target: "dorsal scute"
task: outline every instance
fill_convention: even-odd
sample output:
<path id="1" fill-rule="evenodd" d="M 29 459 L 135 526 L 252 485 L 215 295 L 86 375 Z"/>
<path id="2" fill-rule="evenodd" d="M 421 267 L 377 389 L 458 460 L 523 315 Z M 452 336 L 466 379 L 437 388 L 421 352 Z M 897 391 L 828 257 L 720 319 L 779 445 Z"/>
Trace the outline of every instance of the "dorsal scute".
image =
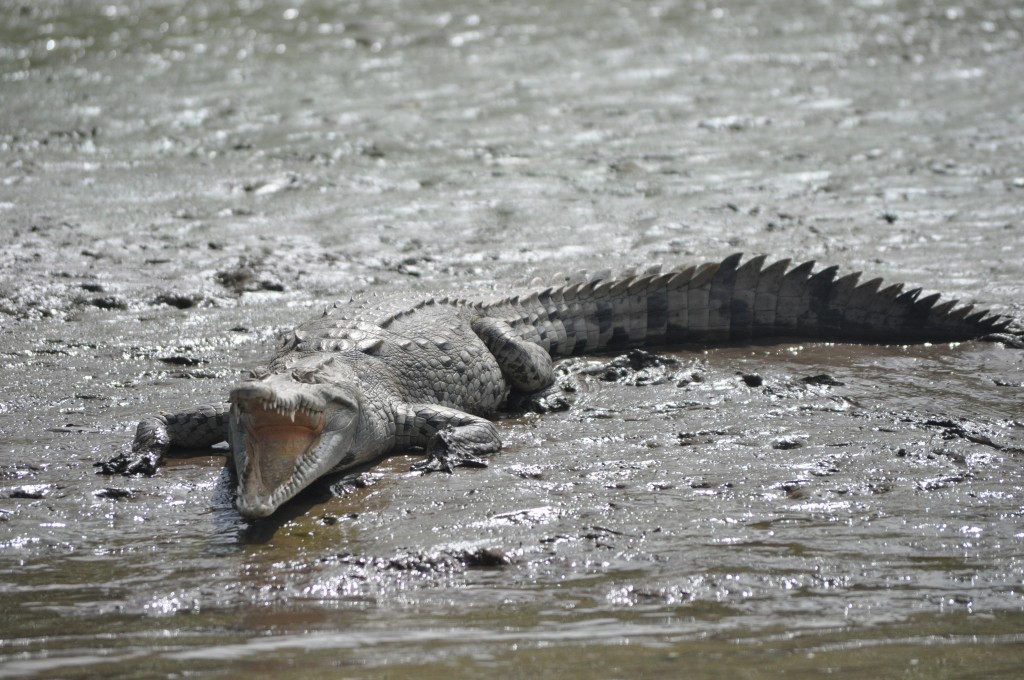
<path id="1" fill-rule="evenodd" d="M 883 279 L 879 277 L 876 277 L 860 284 L 857 288 L 858 291 L 865 293 L 875 294 L 883 283 Z"/>
<path id="2" fill-rule="evenodd" d="M 810 260 L 801 263 L 790 269 L 786 273 L 786 277 L 793 279 L 809 279 L 815 265 L 815 260 Z"/>
<path id="3" fill-rule="evenodd" d="M 941 294 L 938 293 L 934 293 L 923 298 L 917 297 L 920 295 L 921 289 L 917 289 L 914 291 L 910 291 L 915 293 L 915 304 L 918 308 L 932 310 L 935 306 L 937 301 L 941 298 Z"/>
<path id="4" fill-rule="evenodd" d="M 357 349 L 362 352 L 368 354 L 376 354 L 383 347 L 384 339 L 380 337 L 370 337 L 372 338 L 367 338 L 357 343 Z"/>
<path id="5" fill-rule="evenodd" d="M 895 283 L 887 286 L 879 291 L 878 294 L 879 298 L 887 300 L 894 300 L 901 294 L 905 284 L 899 283 Z"/>
<path id="6" fill-rule="evenodd" d="M 556 280 L 556 284 L 568 287 L 578 284 L 583 284 L 590 280 L 586 270 L 577 270 L 566 275 L 558 274 Z"/>
<path id="7" fill-rule="evenodd" d="M 689 286 L 691 289 L 700 288 L 711 279 L 719 267 L 719 263 L 705 263 L 697 267 L 689 281 Z"/>
<path id="8" fill-rule="evenodd" d="M 839 268 L 837 265 L 833 265 L 820 270 L 813 274 L 813 278 L 823 281 L 830 281 L 834 280 L 838 272 Z"/>
<path id="9" fill-rule="evenodd" d="M 646 274 L 641 276 L 635 277 L 628 282 L 628 294 L 635 295 L 645 291 L 653 290 L 656 288 L 655 283 L 660 277 L 650 274 Z"/>
<path id="10" fill-rule="evenodd" d="M 630 276 L 630 277 L 619 279 L 614 279 L 609 282 L 610 294 L 616 296 L 621 294 L 629 288 L 632 283 L 636 280 L 635 276 Z"/>
<path id="11" fill-rule="evenodd" d="M 428 306 L 438 303 L 434 298 L 429 296 L 411 302 L 407 299 L 401 299 L 393 297 L 385 304 L 380 305 L 377 311 L 380 315 L 375 318 L 375 325 L 380 328 L 386 329 L 399 319 L 403 318 L 423 309 Z"/>

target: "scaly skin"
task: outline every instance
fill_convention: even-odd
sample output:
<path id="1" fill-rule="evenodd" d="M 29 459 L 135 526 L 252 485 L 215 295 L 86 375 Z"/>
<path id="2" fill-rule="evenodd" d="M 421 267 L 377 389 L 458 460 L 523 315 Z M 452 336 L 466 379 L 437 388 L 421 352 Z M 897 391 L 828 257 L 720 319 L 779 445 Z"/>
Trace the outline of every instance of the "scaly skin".
<path id="1" fill-rule="evenodd" d="M 232 390 L 227 404 L 145 419 L 139 425 L 131 452 L 99 465 L 103 473 L 153 474 L 170 448 L 204 448 L 228 440 L 239 481 L 236 505 L 243 517 L 263 518 L 319 477 L 369 463 L 391 453 L 422 447 L 428 458 L 418 467 L 451 471 L 453 465 L 480 465 L 479 457 L 502 448 L 497 429 L 485 418 L 499 409 L 512 390 L 533 394 L 553 384 L 552 358 L 644 346 L 723 343 L 777 338 L 894 343 L 961 340 L 989 336 L 1020 347 L 1020 337 L 1004 333 L 1012 321 L 948 301 L 938 305 L 938 295 L 919 299 L 920 290 L 902 292 L 902 285 L 881 289 L 878 278 L 859 285 L 857 273 L 836 279 L 836 267 L 814 272 L 812 262 L 790 268 L 788 259 L 765 267 L 763 256 L 744 262 L 736 254 L 719 263 L 616 277 L 601 274 L 494 301 L 430 298 L 413 305 L 394 298 L 366 298 L 338 304 L 284 336 L 269 367 L 258 369 Z"/>

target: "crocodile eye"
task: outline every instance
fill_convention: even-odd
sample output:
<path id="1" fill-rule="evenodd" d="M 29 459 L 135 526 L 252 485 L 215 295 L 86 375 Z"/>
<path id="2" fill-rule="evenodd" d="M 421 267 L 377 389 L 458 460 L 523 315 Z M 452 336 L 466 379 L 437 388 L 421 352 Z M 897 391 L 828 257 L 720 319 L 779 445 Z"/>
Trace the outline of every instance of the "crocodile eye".
<path id="1" fill-rule="evenodd" d="M 243 372 L 243 376 L 252 380 L 260 380 L 270 376 L 270 370 L 266 367 L 256 367 Z"/>
<path id="2" fill-rule="evenodd" d="M 302 383 L 314 384 L 319 382 L 317 369 L 313 368 L 304 367 L 302 368 L 297 368 L 292 370 L 292 376 L 295 381 Z"/>

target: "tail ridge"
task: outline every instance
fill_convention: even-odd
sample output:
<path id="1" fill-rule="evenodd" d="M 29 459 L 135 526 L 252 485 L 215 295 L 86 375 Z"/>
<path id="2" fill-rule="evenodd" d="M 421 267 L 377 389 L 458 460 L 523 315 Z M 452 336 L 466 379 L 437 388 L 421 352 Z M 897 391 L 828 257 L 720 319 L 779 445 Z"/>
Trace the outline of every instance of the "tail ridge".
<path id="1" fill-rule="evenodd" d="M 840 275 L 836 265 L 816 270 L 814 260 L 793 265 L 787 258 L 769 263 L 765 254 L 744 260 L 740 252 L 721 261 L 666 269 L 657 267 L 616 277 L 605 271 L 589 277 L 584 274 L 562 276 L 556 285 L 486 305 L 487 313 L 503 317 L 555 356 L 640 346 L 694 343 L 723 343 L 754 340 L 791 339 L 893 343 L 963 340 L 1005 331 L 1013 320 L 933 293 L 923 297 L 921 288 L 905 290 L 904 284 L 884 285 L 880 277 L 861 282 L 861 272 Z"/>

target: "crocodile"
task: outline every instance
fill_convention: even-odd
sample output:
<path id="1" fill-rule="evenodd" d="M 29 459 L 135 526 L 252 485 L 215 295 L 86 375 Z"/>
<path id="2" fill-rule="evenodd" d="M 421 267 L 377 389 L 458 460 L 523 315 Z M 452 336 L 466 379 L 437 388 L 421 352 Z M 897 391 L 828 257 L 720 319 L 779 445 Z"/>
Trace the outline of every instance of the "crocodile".
<path id="1" fill-rule="evenodd" d="M 1013 319 L 895 284 L 883 288 L 881 278 L 861 282 L 859 272 L 839 276 L 837 266 L 818 269 L 813 261 L 792 266 L 789 259 L 766 264 L 766 257 L 735 254 L 719 262 L 663 269 L 559 277 L 555 284 L 512 296 L 481 299 L 427 297 L 414 302 L 392 295 L 368 295 L 335 304 L 282 336 L 269 365 L 252 370 L 231 390 L 227 402 L 147 418 L 139 422 L 131 450 L 98 464 L 104 474 L 154 474 L 171 448 L 202 449 L 227 441 L 237 479 L 236 508 L 244 518 L 266 518 L 317 478 L 371 464 L 387 455 L 419 449 L 426 453 L 418 469 L 451 471 L 454 466 L 483 465 L 481 457 L 501 449 L 500 433 L 489 419 L 513 393 L 542 394 L 555 383 L 553 359 L 633 348 L 777 341 L 784 339 L 895 344 L 956 341 L 985 337 L 1020 346 L 1020 333 Z"/>

